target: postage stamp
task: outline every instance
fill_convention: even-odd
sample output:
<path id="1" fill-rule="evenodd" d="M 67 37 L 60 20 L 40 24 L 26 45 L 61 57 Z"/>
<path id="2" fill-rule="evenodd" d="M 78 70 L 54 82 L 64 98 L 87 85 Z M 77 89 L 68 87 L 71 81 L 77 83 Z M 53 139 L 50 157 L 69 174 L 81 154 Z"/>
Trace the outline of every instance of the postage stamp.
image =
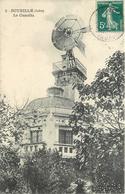
<path id="1" fill-rule="evenodd" d="M 108 1 L 102 0 L 104 1 L 97 1 L 97 31 L 100 32 L 122 32 L 124 29 L 124 22 L 123 5 L 123 1 L 115 0 L 117 1 Z"/>

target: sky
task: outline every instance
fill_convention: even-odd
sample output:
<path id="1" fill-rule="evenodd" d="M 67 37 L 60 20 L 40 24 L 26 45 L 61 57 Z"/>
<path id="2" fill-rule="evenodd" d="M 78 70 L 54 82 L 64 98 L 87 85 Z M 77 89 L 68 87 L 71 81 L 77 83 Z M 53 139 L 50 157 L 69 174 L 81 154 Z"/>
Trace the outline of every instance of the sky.
<path id="1" fill-rule="evenodd" d="M 82 19 L 84 23 L 84 26 L 88 26 L 91 15 L 95 11 L 96 7 L 96 1 L 94 0 L 35 0 L 36 1 L 30 0 L 0 0 L 0 7 L 1 11 L 0 14 L 1 22 L 0 30 L 1 28 L 0 35 L 1 46 L 0 48 L 1 52 L 0 59 L 0 88 L 2 93 L 6 95 L 8 99 L 11 104 L 20 106 L 28 100 L 30 101 L 36 98 L 46 97 L 46 89 L 54 85 L 54 79 L 52 75 L 52 64 L 61 60 L 61 54 L 65 54 L 54 47 L 52 43 L 51 38 L 52 31 L 56 22 L 62 17 L 68 15 L 76 15 Z M 105 63 L 106 58 L 110 56 L 117 50 L 123 50 L 123 36 L 119 39 L 114 41 L 108 42 L 101 41 L 94 37 L 90 31 L 84 35 L 82 40 L 86 46 L 85 51 L 85 55 L 84 57 L 76 47 L 74 50 L 75 55 L 87 69 L 87 78 L 86 83 L 91 83 L 93 80 L 97 70 L 103 68 Z M 12 14 L 11 9 L 32 9 L 37 10 L 34 14 L 34 17 L 13 17 L 13 12 Z M 45 10 L 40 12 L 39 13 L 38 10 Z"/>

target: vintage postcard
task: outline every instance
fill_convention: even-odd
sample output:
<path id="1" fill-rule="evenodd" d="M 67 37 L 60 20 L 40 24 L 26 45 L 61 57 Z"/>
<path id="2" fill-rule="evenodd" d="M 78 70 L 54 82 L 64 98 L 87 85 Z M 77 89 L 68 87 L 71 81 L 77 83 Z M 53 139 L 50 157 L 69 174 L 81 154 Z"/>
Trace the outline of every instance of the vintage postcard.
<path id="1" fill-rule="evenodd" d="M 124 0 L 28 0 L 1 0 L 0 3 L 0 194 L 106 194 L 124 194 L 124 55 Z"/>

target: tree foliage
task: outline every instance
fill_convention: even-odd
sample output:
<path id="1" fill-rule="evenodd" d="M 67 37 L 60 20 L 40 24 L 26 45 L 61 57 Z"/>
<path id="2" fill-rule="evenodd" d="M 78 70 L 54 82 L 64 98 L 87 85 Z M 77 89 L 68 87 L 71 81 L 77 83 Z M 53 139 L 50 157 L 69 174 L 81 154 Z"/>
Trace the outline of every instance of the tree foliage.
<path id="1" fill-rule="evenodd" d="M 24 185 L 23 180 L 20 163 L 20 158 L 19 154 L 20 144 L 19 144 L 22 137 L 23 131 L 24 126 L 20 118 L 22 109 L 23 108 L 19 109 L 11 107 L 7 101 L 6 96 L 1 94 L 0 99 L 0 192 L 5 191 L 16 194 L 22 193 L 21 189 L 22 189 Z"/>
<path id="2" fill-rule="evenodd" d="M 25 162 L 24 167 L 24 176 L 27 183 L 27 188 L 31 189 L 32 193 L 34 194 L 37 192 L 40 194 L 48 193 L 46 194 L 52 193 L 56 194 L 60 193 L 64 194 L 66 190 L 69 186 L 71 182 L 75 179 L 75 174 L 74 169 L 72 164 L 61 158 L 61 156 L 56 151 L 46 150 L 46 148 L 43 148 L 43 149 L 36 152 L 31 156 L 28 156 Z"/>
<path id="3" fill-rule="evenodd" d="M 23 131 L 25 128 L 25 124 L 22 119 L 23 109 L 25 107 L 20 108 L 20 109 L 16 107 L 16 108 L 13 107 L 8 103 L 5 95 L 0 95 L 0 143 L 6 145 L 12 145 L 19 144 L 22 137 Z"/>
<path id="4" fill-rule="evenodd" d="M 16 194 L 17 190 L 18 192 L 18 194 L 22 192 L 21 191 L 23 186 L 23 181 L 21 172 L 20 163 L 20 159 L 17 150 L 13 148 L 9 147 L 2 146 L 1 148 L 0 146 L 0 191 L 4 191 L 2 192 L 8 191 L 10 193 L 14 192 L 12 193 Z"/>
<path id="5" fill-rule="evenodd" d="M 86 171 L 87 176 L 91 176 L 92 181 L 94 182 L 96 191 L 99 192 L 116 192 L 123 193 L 123 160 L 124 128 L 124 65 L 124 53 L 117 51 L 110 57 L 106 60 L 106 64 L 103 69 L 98 71 L 93 82 L 89 85 L 87 84 L 83 86 L 79 85 L 78 87 L 80 95 L 81 101 L 76 103 L 74 107 L 73 113 L 71 116 L 71 121 L 70 123 L 76 136 L 75 143 L 76 148 L 77 152 L 77 157 L 79 169 Z"/>

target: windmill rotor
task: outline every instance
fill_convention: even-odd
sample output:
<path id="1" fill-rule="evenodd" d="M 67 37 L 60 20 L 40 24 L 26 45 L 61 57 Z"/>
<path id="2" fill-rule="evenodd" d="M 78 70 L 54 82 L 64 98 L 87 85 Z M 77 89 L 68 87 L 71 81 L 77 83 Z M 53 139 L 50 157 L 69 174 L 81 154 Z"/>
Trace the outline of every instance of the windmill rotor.
<path id="1" fill-rule="evenodd" d="M 84 45 L 82 41 L 81 41 L 83 37 L 83 33 L 87 32 L 89 29 L 85 27 L 83 27 L 84 25 L 82 20 L 73 15 L 69 15 L 64 17 L 63 17 L 55 24 L 55 28 L 53 29 L 52 36 L 52 41 L 55 47 L 60 50 L 62 51 L 66 51 L 66 53 L 71 53 L 71 49 L 72 51 L 74 47 L 78 47 L 82 53 L 83 52 L 84 52 L 85 45 Z"/>

